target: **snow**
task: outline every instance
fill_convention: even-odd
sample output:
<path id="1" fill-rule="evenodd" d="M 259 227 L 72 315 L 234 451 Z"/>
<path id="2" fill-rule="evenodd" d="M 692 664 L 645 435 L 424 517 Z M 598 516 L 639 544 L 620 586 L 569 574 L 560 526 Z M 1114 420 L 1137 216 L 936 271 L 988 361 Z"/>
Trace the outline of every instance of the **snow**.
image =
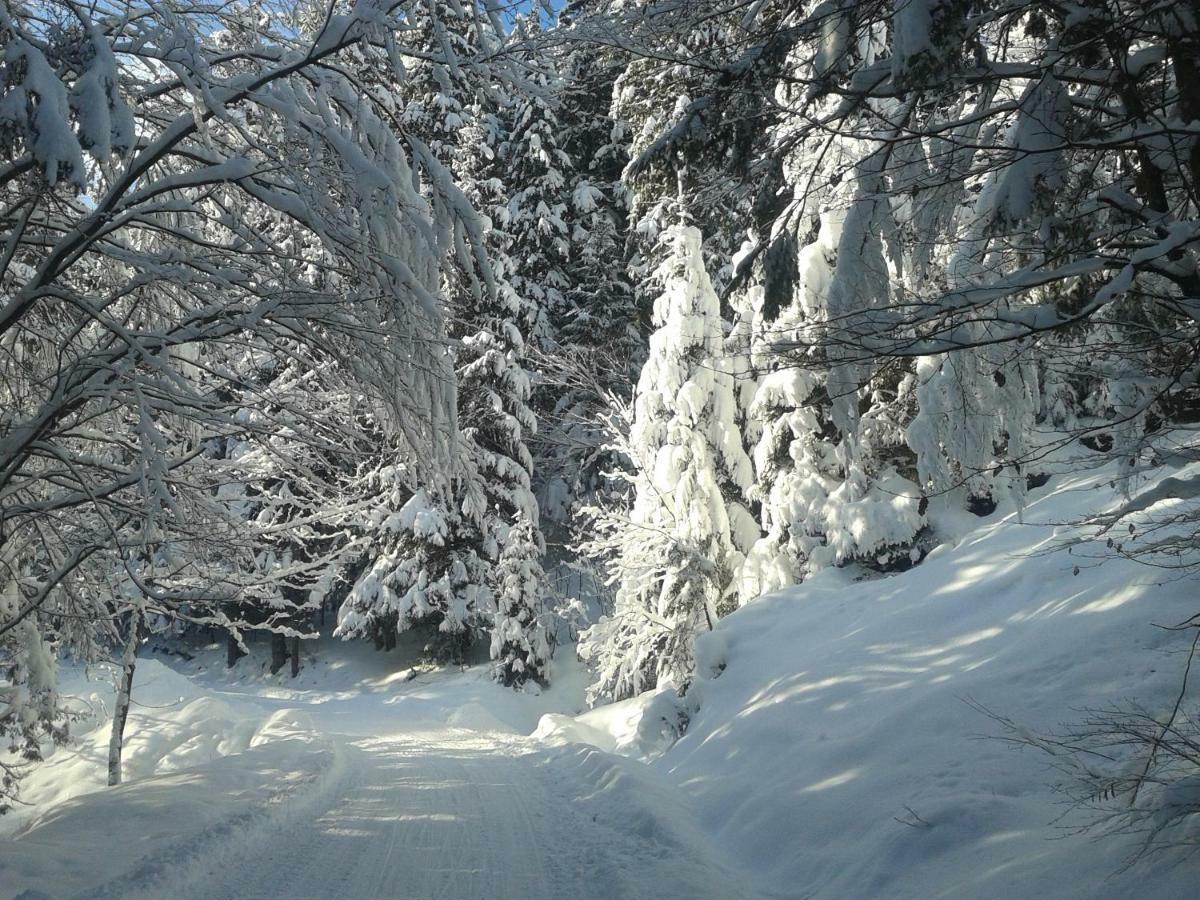
<path id="1" fill-rule="evenodd" d="M 44 170 L 47 183 L 52 186 L 65 176 L 81 189 L 84 185 L 82 150 L 70 124 L 69 98 L 66 89 L 42 53 L 30 43 L 20 38 L 7 41 L 4 56 L 5 63 L 17 70 L 24 66 L 23 78 L 0 98 L 0 123 L 19 132 L 28 131 L 29 150 Z M 37 104 L 31 103 L 30 94 L 37 97 Z M 30 107 L 34 110 L 32 115 L 27 114 Z"/>
<path id="2" fill-rule="evenodd" d="M 1200 134 L 1186 91 L 1198 22 L 1120 3 L 1045 15 L 1031 5 L 922 0 L 568 5 L 557 30 L 538 37 L 554 3 L 518 23 L 497 3 L 352 1 L 290 17 L 287 4 L 45 3 L 0 5 L 0 130 L 9 235 L 0 258 L 5 404 L 0 529 L 0 808 L 7 810 L 14 760 L 61 734 L 57 688 L 66 690 L 75 738 L 29 772 L 22 806 L 0 822 L 0 885 L 23 896 L 438 895 L 1174 895 L 1195 890 L 1175 849 L 1140 862 L 1143 835 L 1193 847 L 1200 839 L 1200 758 L 1166 764 L 1146 750 L 1200 644 L 1191 575 L 1200 465 L 1144 475 L 1158 429 L 1196 420 L 1197 202 L 1180 150 Z M 300 678 L 266 674 L 261 641 L 229 672 L 201 623 L 307 638 L 303 615 L 340 596 L 339 637 L 380 637 L 387 654 L 360 642 L 306 641 Z M 550 624 L 537 491 L 554 501 L 556 535 L 584 557 L 570 621 Z M 412 666 L 415 627 L 447 659 L 492 641 L 461 669 Z M 1100 718 L 1104 755 L 1038 737 Z M 1096 473 L 1051 458 L 1082 433 L 1110 462 Z M 550 633 L 566 631 L 593 671 L 551 651 Z M 1064 524 L 1096 511 L 1101 548 Z M 124 648 L 123 668 L 80 663 Z M 141 646 L 143 623 L 174 641 Z M 1102 559 L 1133 550 L 1152 567 Z M 121 739 L 139 649 L 132 722 Z"/>
<path id="3" fill-rule="evenodd" d="M 139 896 L 186 871 L 197 871 L 224 847 L 237 844 L 249 832 L 274 828 L 285 816 L 301 814 L 327 791 L 342 765 L 330 750 L 308 736 L 276 740 L 246 750 L 231 762 L 214 761 L 176 773 L 153 776 L 98 794 L 89 794 L 64 803 L 39 818 L 0 849 L 0 882 L 17 896 Z"/>
<path id="4" fill-rule="evenodd" d="M 159 897 L 302 896 L 608 897 L 637 895 L 653 884 L 690 897 L 736 897 L 745 893 L 731 866 L 710 850 L 683 798 L 638 763 L 577 745 L 555 748 L 524 737 L 545 710 L 576 711 L 582 706 L 583 674 L 570 662 L 558 662 L 553 688 L 543 693 L 520 693 L 495 685 L 486 669 L 396 670 L 397 656 L 325 638 L 307 645 L 305 666 L 297 680 L 265 674 L 253 655 L 224 672 L 215 644 L 170 668 L 155 657 L 141 659 L 128 729 L 129 781 L 119 788 L 103 790 L 103 752 L 108 727 L 98 717 L 75 753 L 61 749 L 27 784 L 35 806 L 2 821 L 14 839 L 0 843 L 0 880 L 6 891 L 33 896 Z M 66 682 L 98 710 L 113 692 L 76 669 Z M 200 734 L 209 737 L 205 747 L 190 749 Z M 52 795 L 52 786 L 70 783 L 71 789 Z"/>
<path id="5" fill-rule="evenodd" d="M 1063 463 L 1049 485 L 1029 495 L 1022 524 L 1010 499 L 982 520 L 934 499 L 929 519 L 939 546 L 911 571 L 885 578 L 865 578 L 853 567 L 823 570 L 803 583 L 745 605 L 696 642 L 697 678 L 682 695 L 671 685 L 582 714 L 585 674 L 560 651 L 549 691 L 514 692 L 493 684 L 486 668 L 404 669 L 400 655 L 326 637 L 306 643 L 300 677 L 270 676 L 254 653 L 226 672 L 217 645 L 196 648 L 193 660 L 151 654 L 140 659 L 127 740 L 126 785 L 102 789 L 111 672 L 64 665 L 64 688 L 82 713 L 76 746 L 56 751 L 26 782 L 26 806 L 1 820 L 0 879 L 7 891 L 96 896 L 638 896 L 972 897 L 976 896 L 1169 897 L 1191 894 L 1195 874 L 1170 851 L 1120 872 L 1139 836 L 1079 833 L 1085 819 L 1065 805 L 1050 759 L 1031 747 L 1015 753 L 985 710 L 1013 721 L 1024 735 L 1044 734 L 1080 718 L 1079 710 L 1141 700 L 1154 713 L 1174 700 L 1188 636 L 1156 628 L 1194 613 L 1191 586 L 1152 569 L 1059 546 L 1079 535 L 1065 523 L 1102 510 L 1168 503 L 1200 474 L 1200 464 L 1188 463 L 1146 479 L 1139 500 L 1120 501 L 1114 464 L 1089 472 Z M 1152 795 L 1149 822 L 1164 821 L 1197 795 L 1194 778 Z"/>
<path id="6" fill-rule="evenodd" d="M 894 30 L 894 71 L 897 76 L 903 75 L 914 59 L 931 50 L 931 34 L 933 30 L 933 15 L 928 0 L 897 0 L 892 22 Z"/>
<path id="7" fill-rule="evenodd" d="M 552 743 L 581 742 L 641 760 L 691 802 L 710 841 L 728 850 L 759 891 L 770 896 L 857 897 L 932 897 L 936 896 L 1171 897 L 1194 893 L 1194 871 L 1169 853 L 1122 872 L 1116 871 L 1138 847 L 1138 836 L 1077 833 L 1089 816 L 1071 812 L 1055 785 L 1064 779 L 1036 749 L 1018 753 L 998 738 L 1003 731 L 980 707 L 1013 720 L 1032 733 L 1046 733 L 1083 718 L 1079 710 L 1142 700 L 1155 713 L 1175 699 L 1189 637 L 1153 627 L 1181 621 L 1196 611 L 1191 586 L 1137 564 L 1046 552 L 1074 535 L 1074 529 L 1057 524 L 1115 504 L 1114 466 L 1094 473 L 1056 476 L 1048 487 L 1031 495 L 1021 525 L 1010 501 L 985 521 L 940 510 L 934 527 L 944 543 L 910 571 L 884 579 L 854 580 L 853 568 L 825 570 L 802 584 L 752 602 L 727 618 L 696 644 L 702 677 L 685 697 L 695 709 L 686 735 L 666 752 L 637 738 L 641 715 L 654 715 L 661 693 L 648 694 L 573 718 L 545 717 L 536 735 Z M 1195 789 L 1185 784 L 1161 801 L 1170 804 Z M 1195 466 L 1178 473 L 1185 481 L 1200 474 Z"/>
<path id="8" fill-rule="evenodd" d="M 550 746 L 562 746 L 583 743 L 611 753 L 646 761 L 659 756 L 671 746 L 679 736 L 679 714 L 684 707 L 674 687 L 661 687 L 629 699 L 598 707 L 578 716 L 572 717 L 560 714 L 548 714 L 542 717 L 532 737 Z"/>
<path id="9" fill-rule="evenodd" d="M 124 773 L 131 780 L 175 772 L 241 752 L 265 742 L 278 731 L 279 722 L 261 716 L 253 705 L 206 691 L 156 658 L 139 660 L 135 674 L 132 709 L 124 749 Z M 113 681 L 119 674 L 119 666 L 104 664 L 89 669 L 63 664 L 60 669 L 60 692 L 69 698 L 69 706 L 79 718 L 71 725 L 75 743 L 50 755 L 46 763 L 34 769 L 22 784 L 21 799 L 31 806 L 18 805 L 11 814 L 0 819 L 0 833 L 9 833 L 36 820 L 37 809 L 56 806 L 79 796 L 100 790 L 105 786 L 109 728 L 114 692 Z"/>
<path id="10" fill-rule="evenodd" d="M 1071 109 L 1068 93 L 1053 77 L 1046 77 L 1031 88 L 1022 100 L 1020 113 L 1010 132 L 1008 142 L 1015 152 L 1014 161 L 987 185 L 979 199 L 976 212 L 983 218 L 994 217 L 1009 223 L 1019 222 L 1034 214 L 1040 196 L 1057 190 L 1063 183 L 1060 154 L 1065 130 L 1063 123 L 1069 116 Z"/>

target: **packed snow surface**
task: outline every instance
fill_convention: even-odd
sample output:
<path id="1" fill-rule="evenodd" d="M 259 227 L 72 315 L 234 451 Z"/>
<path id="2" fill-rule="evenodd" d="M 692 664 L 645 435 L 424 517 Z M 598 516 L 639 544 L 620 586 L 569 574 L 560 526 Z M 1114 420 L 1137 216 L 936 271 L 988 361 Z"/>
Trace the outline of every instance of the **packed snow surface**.
<path id="1" fill-rule="evenodd" d="M 800 586 L 755 601 L 722 622 L 697 648 L 701 676 L 681 699 L 671 687 L 579 715 L 583 675 L 561 658 L 556 686 L 544 693 L 515 693 L 492 685 L 483 669 L 396 672 L 396 657 L 359 644 L 309 646 L 300 678 L 266 675 L 253 657 L 226 674 L 214 646 L 189 661 L 154 655 L 140 660 L 129 733 L 125 786 L 102 788 L 109 673 L 74 671 L 66 682 L 84 716 L 75 748 L 56 751 L 25 785 L 29 805 L 0 821 L 0 895 L 34 897 L 617 897 L 634 896 L 745 897 L 1175 897 L 1193 894 L 1196 862 L 1183 851 L 1167 851 L 1123 869 L 1140 836 L 1079 832 L 1086 819 L 1066 805 L 1048 756 L 1004 743 L 994 713 L 1037 735 L 1081 719 L 1082 710 L 1140 701 L 1157 714 L 1173 704 L 1188 646 L 1188 635 L 1161 629 L 1194 613 L 1194 585 L 1157 570 L 1058 548 L 1078 531 L 1065 523 L 1118 502 L 1107 473 L 1058 476 L 1031 496 L 1022 516 L 1004 507 L 985 520 L 931 509 L 940 546 L 908 573 L 868 580 L 849 568 L 823 572 Z M 1195 785 L 1184 782 L 1164 799 L 1195 796 Z M 683 716 L 690 720 L 683 738 L 671 741 Z"/>
<path id="2" fill-rule="evenodd" d="M 224 674 L 216 646 L 186 662 L 170 658 L 190 679 L 154 657 L 140 659 L 128 732 L 127 784 L 104 789 L 110 671 L 74 672 L 66 679 L 79 707 L 95 713 L 78 724 L 78 745 L 55 753 L 25 784 L 31 805 L 0 821 L 11 840 L 0 841 L 0 896 L 49 897 L 636 897 L 653 884 L 685 897 L 747 896 L 747 888 L 714 853 L 682 796 L 640 763 L 581 745 L 552 749 L 526 737 L 546 709 L 578 711 L 582 704 L 582 673 L 564 662 L 553 690 L 517 694 L 491 682 L 484 669 L 396 672 L 396 654 L 374 654 L 365 643 L 343 645 L 324 640 L 309 648 L 301 677 L 268 676 L 253 657 Z"/>

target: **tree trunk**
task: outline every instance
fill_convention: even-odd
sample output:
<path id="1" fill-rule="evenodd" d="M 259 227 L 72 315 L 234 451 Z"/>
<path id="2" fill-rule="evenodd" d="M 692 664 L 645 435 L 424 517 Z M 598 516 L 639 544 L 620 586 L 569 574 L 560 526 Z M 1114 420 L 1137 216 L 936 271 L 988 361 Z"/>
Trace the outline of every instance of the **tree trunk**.
<path id="1" fill-rule="evenodd" d="M 125 649 L 122 659 L 122 671 L 115 706 L 109 747 L 108 768 L 108 786 L 115 786 L 121 784 L 121 764 L 124 732 L 130 703 L 132 683 L 135 669 L 137 648 L 140 642 L 143 620 L 143 611 L 139 607 L 130 616 L 129 632 Z"/>
<path id="2" fill-rule="evenodd" d="M 246 654 L 239 645 L 237 638 L 232 632 L 227 632 L 227 668 L 233 667 L 241 656 Z"/>
<path id="3" fill-rule="evenodd" d="M 300 638 L 294 635 L 291 639 L 291 677 L 297 677 L 300 670 Z"/>
<path id="4" fill-rule="evenodd" d="M 271 633 L 271 661 L 270 670 L 271 674 L 276 674 L 282 669 L 287 660 L 287 640 L 284 634 Z"/>

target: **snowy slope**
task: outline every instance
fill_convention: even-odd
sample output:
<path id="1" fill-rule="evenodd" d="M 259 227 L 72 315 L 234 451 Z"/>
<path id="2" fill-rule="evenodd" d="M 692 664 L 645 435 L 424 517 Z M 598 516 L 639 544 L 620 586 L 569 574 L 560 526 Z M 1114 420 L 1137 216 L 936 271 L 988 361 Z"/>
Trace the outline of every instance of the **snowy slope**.
<path id="1" fill-rule="evenodd" d="M 0 841 L 0 897 L 81 897 L 184 896 L 167 887 L 190 874 L 204 872 L 252 834 L 275 831 L 293 819 L 307 816 L 334 792 L 345 767 L 342 748 L 321 736 L 303 717 L 286 710 L 263 722 L 254 742 L 240 752 L 167 773 L 145 776 L 111 789 L 97 789 L 45 807 L 9 840 Z"/>
<path id="2" fill-rule="evenodd" d="M 797 587 L 756 601 L 721 622 L 703 650 L 726 668 L 696 685 L 688 699 L 699 706 L 686 735 L 665 754 L 636 737 L 638 709 L 657 712 L 663 698 L 647 696 L 572 720 L 547 716 L 538 733 L 549 742 L 580 741 L 651 760 L 650 766 L 679 787 L 699 813 L 699 823 L 769 895 L 825 897 L 1184 896 L 1194 894 L 1198 859 L 1172 868 L 1166 855 L 1116 874 L 1138 839 L 1073 833 L 1086 818 L 1072 814 L 1052 786 L 1060 777 L 1038 750 L 1017 751 L 996 737 L 1003 731 L 978 705 L 1039 733 L 1081 719 L 1080 709 L 1141 700 L 1154 712 L 1169 710 L 1177 691 L 1190 636 L 1153 627 L 1179 622 L 1197 610 L 1194 582 L 1156 583 L 1164 573 L 1130 563 L 1087 560 L 1062 552 L 1041 554 L 1077 532 L 1045 523 L 1066 522 L 1115 502 L 1106 471 L 1092 476 L 1060 476 L 1031 497 L 1022 523 L 1002 510 L 986 520 L 940 517 L 943 528 L 974 529 L 939 547 L 917 568 L 889 578 L 854 581 L 849 570 L 830 570 Z"/>
<path id="3" fill-rule="evenodd" d="M 159 660 L 152 658 L 139 661 L 135 674 L 133 698 L 123 757 L 123 776 L 129 781 L 178 771 L 240 753 L 277 735 L 279 722 L 258 707 L 233 696 L 215 694 L 200 687 Z M 106 783 L 109 731 L 118 667 L 105 663 L 86 668 L 63 662 L 60 666 L 60 690 L 73 714 L 70 745 L 49 750 L 45 763 L 34 767 L 21 782 L 21 802 L 0 819 L 0 836 L 8 835 L 51 808 L 74 798 L 103 789 Z"/>

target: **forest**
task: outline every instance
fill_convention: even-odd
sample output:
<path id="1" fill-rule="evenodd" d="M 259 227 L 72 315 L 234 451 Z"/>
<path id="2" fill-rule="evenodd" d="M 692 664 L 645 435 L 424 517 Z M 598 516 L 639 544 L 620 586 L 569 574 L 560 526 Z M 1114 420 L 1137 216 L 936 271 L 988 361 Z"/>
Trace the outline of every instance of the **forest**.
<path id="1" fill-rule="evenodd" d="M 367 665 L 415 676 L 476 673 L 488 713 L 573 692 L 538 728 L 606 751 L 615 710 L 638 709 L 643 756 L 675 760 L 778 688 L 842 646 L 820 610 L 853 606 L 866 622 L 888 591 L 934 599 L 964 579 L 960 606 L 895 614 L 890 630 L 937 635 L 1012 588 L 1005 628 L 1096 587 L 1085 612 L 1121 607 L 1115 676 L 1084 698 L 1059 685 L 1039 724 L 964 688 L 978 715 L 966 729 L 1043 755 L 1069 778 L 1068 798 L 1095 814 L 1080 830 L 1131 834 L 1129 872 L 1153 852 L 1200 841 L 1200 708 L 1187 678 L 1200 634 L 1194 587 L 1200 526 L 1200 2 L 1137 0 L 0 0 L 0 751 L 0 809 L 21 813 L 25 784 L 88 734 L 63 679 L 102 669 L 111 685 L 97 742 L 107 785 L 119 786 L 138 732 L 139 669 L 207 649 L 230 679 L 268 652 L 261 677 L 299 697 L 302 667 Z M 634 886 L 593 880 L 441 886 L 445 896 L 917 896 L 932 885 L 955 896 L 987 896 L 956 870 L 924 885 L 878 880 L 681 881 L 657 869 Z M 1024 644 L 1070 660 L 1082 685 L 1093 619 Z M 788 664 L 732 700 L 739 649 Z M 421 896 L 433 888 L 332 883 L 329 896 Z M 63 895 L 121 896 L 182 890 L 148 878 Z M 919 805 L 878 813 L 907 836 L 931 827 Z M 1065 875 L 1030 888 L 1046 896 L 1086 890 Z M 1012 662 L 1009 698 L 1041 669 Z M 776 697 L 796 729 L 808 727 L 793 694 Z M 1001 577 L 979 574 L 998 557 L 1021 559 Z M 978 558 L 946 559 L 987 531 Z M 1144 587 L 1171 602 L 1111 600 Z M 807 841 L 802 813 L 781 832 Z"/>

